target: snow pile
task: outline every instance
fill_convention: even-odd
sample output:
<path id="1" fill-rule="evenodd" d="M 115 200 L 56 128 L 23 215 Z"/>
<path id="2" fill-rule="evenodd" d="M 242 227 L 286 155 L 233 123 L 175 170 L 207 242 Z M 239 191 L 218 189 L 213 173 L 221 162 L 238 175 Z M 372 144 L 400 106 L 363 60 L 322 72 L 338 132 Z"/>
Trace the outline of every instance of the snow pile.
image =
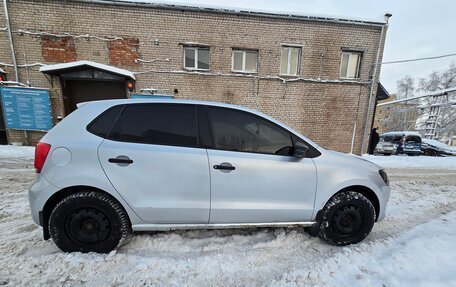
<path id="1" fill-rule="evenodd" d="M 342 286 L 456 286 L 456 275 L 454 271 L 456 262 L 456 210 L 414 228 L 399 237 L 391 237 L 384 241 L 375 244 L 367 243 L 362 243 L 356 246 L 346 247 L 339 253 L 316 265 L 314 272 L 303 272 L 299 270 L 292 271 L 284 275 L 280 283 L 273 285 L 282 286 L 285 280 L 298 282 L 306 277 L 311 281 L 319 282 L 326 287 L 335 285 Z"/>
<path id="2" fill-rule="evenodd" d="M 0 145 L 0 157 L 17 158 L 32 158 L 34 157 L 34 153 L 35 147 L 23 146 L 1 145 Z"/>
<path id="3" fill-rule="evenodd" d="M 418 168 L 441 169 L 456 169 L 456 156 L 452 157 L 440 157 L 418 156 L 411 157 L 406 155 L 394 156 L 377 156 L 364 154 L 362 157 L 368 160 L 385 168 Z"/>
<path id="4" fill-rule="evenodd" d="M 448 146 L 448 145 L 437 140 L 429 139 L 425 139 L 427 138 L 423 139 L 422 138 L 422 142 L 429 145 L 433 146 L 440 149 L 447 150 L 456 151 L 456 147 L 452 146 Z"/>

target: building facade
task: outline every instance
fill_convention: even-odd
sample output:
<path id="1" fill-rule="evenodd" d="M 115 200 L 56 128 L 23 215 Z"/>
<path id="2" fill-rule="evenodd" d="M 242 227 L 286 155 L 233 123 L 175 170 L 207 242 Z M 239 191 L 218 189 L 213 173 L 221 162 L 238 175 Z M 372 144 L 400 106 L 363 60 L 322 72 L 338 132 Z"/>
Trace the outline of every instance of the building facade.
<path id="1" fill-rule="evenodd" d="M 419 114 L 419 109 L 417 103 L 409 102 L 402 102 L 398 103 L 392 104 L 377 107 L 375 117 L 374 123 L 374 127 L 378 127 L 378 132 L 381 133 L 395 131 L 416 131 L 416 127 Z M 397 100 L 397 94 L 391 94 L 390 98 L 380 101 L 379 104 L 382 104 Z"/>
<path id="2" fill-rule="evenodd" d="M 12 35 L 12 45 L 17 62 L 18 82 L 34 87 L 47 88 L 50 92 L 53 123 L 56 123 L 74 109 L 74 103 L 91 97 L 112 98 L 129 97 L 128 85 L 134 84 L 135 93 L 147 89 L 163 90 L 177 98 L 216 101 L 246 106 L 263 112 L 282 121 L 324 147 L 344 152 L 360 153 L 366 150 L 379 74 L 383 51 L 388 21 L 368 21 L 300 15 L 287 15 L 246 11 L 157 4 L 75 0 L 60 1 L 52 0 L 9 0 L 7 5 Z M 5 70 L 9 81 L 15 81 L 13 59 L 9 40 L 5 9 L 0 14 L 0 68 Z M 6 131 L 8 142 L 25 142 L 33 145 L 44 132 L 25 132 L 11 129 Z M 133 77 L 118 71 L 108 67 L 116 67 L 132 73 Z M 52 69 L 49 65 L 71 63 Z M 92 67 L 89 63 L 104 64 Z"/>

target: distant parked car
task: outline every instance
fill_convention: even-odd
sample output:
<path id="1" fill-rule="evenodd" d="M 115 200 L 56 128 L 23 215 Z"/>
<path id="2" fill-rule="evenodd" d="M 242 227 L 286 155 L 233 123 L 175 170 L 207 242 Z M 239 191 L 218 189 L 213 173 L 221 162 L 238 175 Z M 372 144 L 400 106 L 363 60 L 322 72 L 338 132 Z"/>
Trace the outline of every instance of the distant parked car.
<path id="1" fill-rule="evenodd" d="M 422 139 L 422 150 L 425 155 L 432 156 L 456 156 L 456 147 L 452 147 L 445 144 L 437 140 L 427 139 Z"/>
<path id="2" fill-rule="evenodd" d="M 400 131 L 396 132 L 389 132 L 385 133 L 380 136 L 380 140 L 394 144 L 396 147 L 396 154 L 418 155 L 422 154 L 421 146 L 422 139 L 418 132 L 406 131 Z"/>
<path id="3" fill-rule="evenodd" d="M 375 149 L 374 153 L 376 154 L 391 155 L 396 153 L 397 149 L 396 145 L 390 142 L 385 142 L 383 138 L 380 138 L 380 140 Z"/>

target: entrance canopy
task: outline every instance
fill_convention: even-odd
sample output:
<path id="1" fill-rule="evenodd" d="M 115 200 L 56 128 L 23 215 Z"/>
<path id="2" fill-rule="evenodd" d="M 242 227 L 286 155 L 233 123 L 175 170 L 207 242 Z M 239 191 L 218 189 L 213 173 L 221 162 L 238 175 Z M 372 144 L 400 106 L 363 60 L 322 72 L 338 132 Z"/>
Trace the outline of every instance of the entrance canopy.
<path id="1" fill-rule="evenodd" d="M 127 70 L 122 69 L 90 61 L 76 61 L 73 62 L 44 66 L 40 68 L 40 72 L 50 75 L 55 75 L 60 78 L 62 91 L 62 98 L 64 106 L 63 114 L 67 115 L 76 109 L 78 103 L 98 100 L 119 99 L 127 99 L 127 82 L 134 81 L 135 77 L 133 73 Z"/>
<path id="2" fill-rule="evenodd" d="M 85 60 L 81 61 L 78 61 L 51 65 L 47 65 L 40 68 L 40 72 L 51 75 L 59 75 L 61 76 L 66 74 L 72 76 L 70 75 L 75 75 L 79 72 L 86 72 L 92 70 L 97 71 L 127 79 L 136 80 L 136 79 L 133 73 L 127 70 L 107 65 Z"/>
<path id="3" fill-rule="evenodd" d="M 377 101 L 385 100 L 386 99 L 390 98 L 390 96 L 388 92 L 380 82 L 378 82 L 376 97 Z"/>

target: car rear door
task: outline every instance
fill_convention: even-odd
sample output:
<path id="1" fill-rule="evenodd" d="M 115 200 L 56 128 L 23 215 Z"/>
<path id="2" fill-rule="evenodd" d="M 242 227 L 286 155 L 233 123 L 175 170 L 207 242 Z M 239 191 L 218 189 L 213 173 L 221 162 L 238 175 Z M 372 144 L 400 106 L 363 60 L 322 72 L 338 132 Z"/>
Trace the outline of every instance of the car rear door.
<path id="1" fill-rule="evenodd" d="M 288 131 L 269 121 L 253 114 L 238 110 L 214 107 L 207 107 L 207 114 L 213 141 L 212 148 L 208 149 L 211 179 L 211 208 L 210 223 L 262 223 L 307 221 L 311 219 L 313 211 L 316 188 L 316 168 L 311 158 L 300 158 L 292 156 L 293 150 L 293 143 L 292 136 Z"/>
<path id="2" fill-rule="evenodd" d="M 130 104 L 126 105 L 108 136 L 99 147 L 98 151 L 99 159 L 104 171 L 114 187 L 143 220 L 150 223 L 209 223 L 210 191 L 208 161 L 206 149 L 198 147 L 196 106 L 184 104 Z"/>

